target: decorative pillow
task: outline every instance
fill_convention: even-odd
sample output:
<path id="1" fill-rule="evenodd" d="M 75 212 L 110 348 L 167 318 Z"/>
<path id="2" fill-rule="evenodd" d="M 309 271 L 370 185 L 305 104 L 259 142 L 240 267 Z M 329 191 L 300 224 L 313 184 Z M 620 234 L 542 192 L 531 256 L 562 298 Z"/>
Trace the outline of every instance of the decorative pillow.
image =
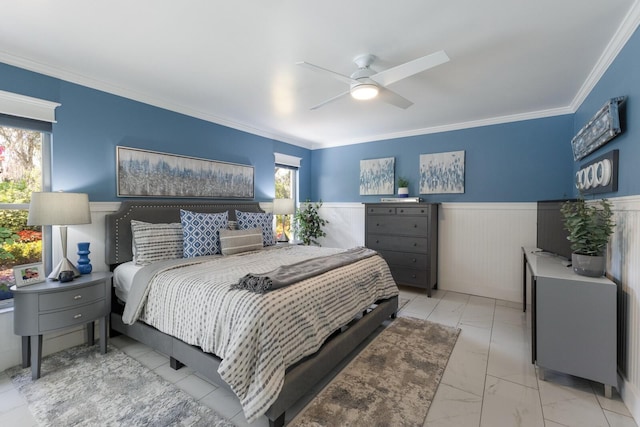
<path id="1" fill-rule="evenodd" d="M 227 227 L 228 215 L 227 211 L 220 213 L 198 213 L 180 209 L 180 214 L 183 231 L 184 245 L 183 249 L 185 258 L 217 254 L 221 253 L 220 248 L 219 231 Z"/>
<path id="2" fill-rule="evenodd" d="M 134 261 L 135 265 L 146 265 L 158 260 L 174 259 L 183 257 L 183 232 L 181 223 L 161 223 L 155 224 L 135 220 L 131 220 L 132 238 Z"/>
<path id="3" fill-rule="evenodd" d="M 259 227 L 262 228 L 263 240 L 263 245 L 267 246 L 276 245 L 276 239 L 273 230 L 273 217 L 272 213 L 266 213 L 244 212 L 235 210 L 238 225 L 238 229 L 242 230 Z"/>
<path id="4" fill-rule="evenodd" d="M 262 229 L 258 227 L 244 230 L 236 230 L 220 229 L 220 235 L 221 251 L 223 255 L 230 255 L 250 251 L 259 250 L 263 248 L 263 238 Z"/>

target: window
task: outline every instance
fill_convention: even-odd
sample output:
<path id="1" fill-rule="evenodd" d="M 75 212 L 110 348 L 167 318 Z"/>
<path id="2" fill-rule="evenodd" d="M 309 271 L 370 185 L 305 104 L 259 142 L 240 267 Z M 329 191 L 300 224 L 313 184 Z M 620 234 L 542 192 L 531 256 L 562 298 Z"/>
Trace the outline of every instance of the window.
<path id="1" fill-rule="evenodd" d="M 16 265 L 42 262 L 42 227 L 26 226 L 31 192 L 43 190 L 43 171 L 47 172 L 48 168 L 43 168 L 43 149 L 48 156 L 47 144 L 50 140 L 50 134 L 20 127 L 2 126 L 8 120 L 1 120 L 0 125 L 0 308 L 11 306 L 13 296 L 9 289 L 15 282 L 12 268 Z M 21 121 L 12 117 L 10 122 L 14 124 Z M 25 127 L 29 127 L 29 120 L 24 120 Z"/>
<path id="2" fill-rule="evenodd" d="M 275 170 L 275 199 L 292 199 L 295 207 L 297 204 L 297 168 L 283 165 L 276 165 Z M 293 215 L 275 215 L 276 221 L 276 236 L 278 241 L 287 240 L 293 240 L 292 225 Z M 284 238 L 285 235 L 287 239 Z"/>

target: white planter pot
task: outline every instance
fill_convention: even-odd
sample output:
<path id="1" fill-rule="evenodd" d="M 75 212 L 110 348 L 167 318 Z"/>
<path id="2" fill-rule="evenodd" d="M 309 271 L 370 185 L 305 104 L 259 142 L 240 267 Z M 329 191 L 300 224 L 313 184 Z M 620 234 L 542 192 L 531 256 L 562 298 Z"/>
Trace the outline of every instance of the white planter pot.
<path id="1" fill-rule="evenodd" d="M 398 196 L 402 198 L 404 198 L 408 197 L 409 193 L 408 187 L 399 187 L 398 190 Z"/>

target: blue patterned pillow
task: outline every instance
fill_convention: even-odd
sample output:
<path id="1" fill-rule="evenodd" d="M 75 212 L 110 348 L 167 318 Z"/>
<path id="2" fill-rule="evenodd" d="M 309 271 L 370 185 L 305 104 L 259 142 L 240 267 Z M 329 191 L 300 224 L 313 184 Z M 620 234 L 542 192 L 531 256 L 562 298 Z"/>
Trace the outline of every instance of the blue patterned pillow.
<path id="1" fill-rule="evenodd" d="M 185 258 L 217 254 L 221 254 L 221 249 L 219 235 L 219 230 L 227 227 L 228 217 L 228 212 L 216 213 L 198 213 L 180 209 L 180 214 L 183 231 L 183 237 L 184 245 L 183 250 Z"/>
<path id="2" fill-rule="evenodd" d="M 263 240 L 263 245 L 267 246 L 276 245 L 276 239 L 273 230 L 273 217 L 272 213 L 266 213 L 244 212 L 236 210 L 235 212 L 239 230 L 261 227 L 262 228 Z"/>

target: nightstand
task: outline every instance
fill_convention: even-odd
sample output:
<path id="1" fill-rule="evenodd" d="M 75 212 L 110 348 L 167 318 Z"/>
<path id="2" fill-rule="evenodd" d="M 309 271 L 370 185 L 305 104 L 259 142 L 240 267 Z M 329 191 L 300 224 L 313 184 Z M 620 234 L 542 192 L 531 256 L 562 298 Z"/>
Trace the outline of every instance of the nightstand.
<path id="1" fill-rule="evenodd" d="M 44 282 L 19 288 L 11 287 L 14 297 L 14 334 L 22 336 L 22 368 L 32 367 L 32 379 L 38 379 L 40 374 L 43 334 L 79 325 L 86 324 L 89 345 L 94 345 L 94 320 L 100 320 L 100 341 L 101 353 L 105 354 L 107 350 L 108 324 L 111 302 L 111 284 L 112 272 L 98 272 L 81 276 L 70 282 L 62 283 L 48 279 Z"/>

